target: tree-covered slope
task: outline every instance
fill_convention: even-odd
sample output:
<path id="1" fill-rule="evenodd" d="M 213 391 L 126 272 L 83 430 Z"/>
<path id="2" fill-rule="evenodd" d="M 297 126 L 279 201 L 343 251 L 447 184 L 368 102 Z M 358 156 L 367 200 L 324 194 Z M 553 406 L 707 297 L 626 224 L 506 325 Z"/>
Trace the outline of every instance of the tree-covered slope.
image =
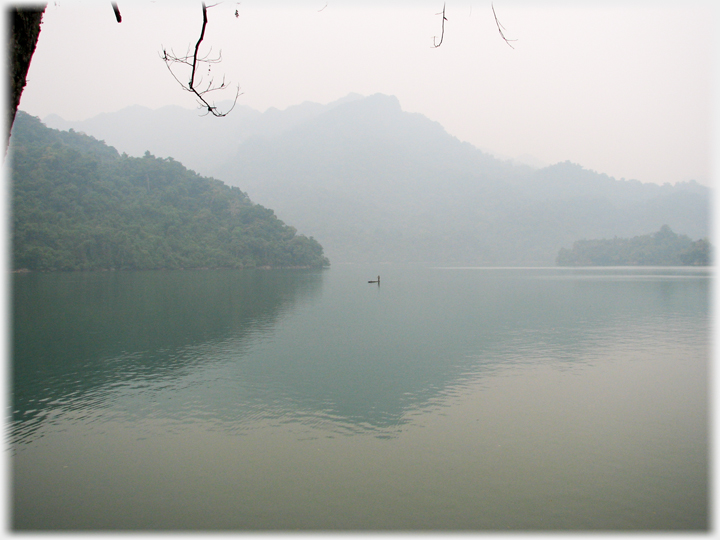
<path id="1" fill-rule="evenodd" d="M 677 266 L 690 265 L 711 265 L 711 247 L 708 239 L 701 239 L 694 242 L 687 236 L 675 233 L 665 224 L 657 233 L 629 238 L 619 238 L 595 240 L 581 240 L 574 243 L 572 249 L 561 248 L 557 257 L 557 265 L 562 266 Z"/>
<path id="2" fill-rule="evenodd" d="M 158 155 L 179 157 L 202 174 L 213 176 L 248 193 L 252 200 L 273 209 L 281 219 L 314 236 L 334 262 L 428 262 L 441 264 L 523 266 L 553 266 L 559 249 L 583 238 L 629 238 L 658 230 L 664 224 L 693 239 L 709 236 L 711 190 L 692 181 L 661 185 L 614 178 L 566 161 L 539 169 L 497 159 L 446 132 L 441 125 L 419 114 L 403 111 L 397 98 L 379 94 L 366 97 L 353 95 L 328 105 L 306 103 L 280 111 L 251 112 L 243 109 L 217 122 L 197 117 L 197 111 L 129 109 L 71 125 L 114 143 L 119 150 L 132 153 L 146 147 Z"/>
<path id="3" fill-rule="evenodd" d="M 147 153 L 141 158 L 132 158 L 84 134 L 57 131 L 45 127 L 37 118 L 18 111 L 11 138 L 13 269 L 37 270 L 139 269 L 274 266 L 321 266 L 329 264 L 318 241 L 301 235 L 278 219 L 271 210 L 252 203 L 245 193 L 218 180 L 202 177 L 171 158 L 161 159 Z"/>

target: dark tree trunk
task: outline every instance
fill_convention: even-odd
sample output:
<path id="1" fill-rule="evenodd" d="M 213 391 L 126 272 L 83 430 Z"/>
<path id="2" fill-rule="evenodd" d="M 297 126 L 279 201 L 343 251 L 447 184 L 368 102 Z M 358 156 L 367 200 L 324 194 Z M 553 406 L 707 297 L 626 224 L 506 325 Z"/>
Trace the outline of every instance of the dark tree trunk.
<path id="1" fill-rule="evenodd" d="M 10 78 L 8 92 L 9 105 L 6 118 L 7 126 L 6 148 L 9 141 L 10 133 L 23 90 L 26 84 L 26 77 L 38 40 L 42 18 L 46 5 L 36 6 L 18 6 L 9 8 L 8 18 L 9 28 L 8 36 L 9 40 L 7 66 Z"/>

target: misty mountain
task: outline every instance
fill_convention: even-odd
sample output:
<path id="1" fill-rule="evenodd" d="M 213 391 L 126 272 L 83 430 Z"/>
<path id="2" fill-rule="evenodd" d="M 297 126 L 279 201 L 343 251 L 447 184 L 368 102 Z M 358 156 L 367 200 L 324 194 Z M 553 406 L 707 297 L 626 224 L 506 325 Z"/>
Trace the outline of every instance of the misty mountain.
<path id="1" fill-rule="evenodd" d="M 559 249 L 586 238 L 630 237 L 651 233 L 666 224 L 675 231 L 695 239 L 709 236 L 710 190 L 692 181 L 673 185 L 644 184 L 635 180 L 619 180 L 566 161 L 538 170 L 511 160 L 500 160 L 448 134 L 441 125 L 419 114 L 403 112 L 397 98 L 379 94 L 363 98 L 354 95 L 325 106 L 307 103 L 283 111 L 269 110 L 262 114 L 241 108 L 226 127 L 212 128 L 227 119 L 204 119 L 204 131 L 172 132 L 179 128 L 156 111 L 146 115 L 155 130 L 151 141 L 143 127 L 126 124 L 123 133 L 136 135 L 135 143 L 161 155 L 173 155 L 197 170 L 243 189 L 253 201 L 275 210 L 279 218 L 320 241 L 332 262 L 420 261 L 442 263 L 500 265 L 553 265 Z M 105 133 L 95 132 L 91 120 L 73 126 L 115 145 L 120 151 L 128 151 L 112 127 L 111 114 L 102 121 Z M 186 146 L 194 140 L 195 154 Z M 197 120 L 183 117 L 188 126 Z"/>
<path id="2" fill-rule="evenodd" d="M 340 100 L 326 105 L 308 102 L 290 107 L 283 111 L 273 108 L 261 113 L 246 106 L 236 105 L 227 116 L 220 118 L 208 118 L 199 111 L 172 105 L 153 110 L 139 105 L 130 106 L 113 113 L 104 113 L 83 121 L 67 121 L 53 114 L 43 119 L 43 123 L 50 128 L 66 131 L 70 129 L 90 135 L 131 156 L 140 157 L 147 151 L 159 157 L 172 157 L 180 161 L 187 167 L 201 174 L 212 176 L 215 168 L 234 154 L 241 143 L 252 136 L 271 137 L 288 129 L 343 102 L 362 98 L 357 94 L 351 94 Z M 230 110 L 232 102 L 218 104 L 220 110 Z"/>
<path id="3" fill-rule="evenodd" d="M 334 261 L 422 261 L 438 263 L 552 265 L 559 249 L 580 239 L 645 234 L 667 224 L 679 232 L 697 238 L 708 235 L 709 190 L 695 183 L 661 186 L 633 181 L 620 181 L 567 162 L 537 170 L 494 158 L 448 134 L 440 125 L 419 114 L 405 113 L 395 97 L 377 95 L 339 105 L 272 138 L 253 137 L 245 141 L 217 176 L 248 191 L 250 197 L 274 209 L 284 219 L 318 238 Z"/>

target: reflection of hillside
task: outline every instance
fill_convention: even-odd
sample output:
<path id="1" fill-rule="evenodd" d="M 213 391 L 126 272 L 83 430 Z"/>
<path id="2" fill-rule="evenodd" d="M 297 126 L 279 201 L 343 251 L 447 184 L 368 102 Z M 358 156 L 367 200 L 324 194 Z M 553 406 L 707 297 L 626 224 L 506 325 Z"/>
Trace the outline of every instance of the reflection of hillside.
<path id="1" fill-rule="evenodd" d="M 290 397 L 297 408 L 318 411 L 358 427 L 391 428 L 408 420 L 407 414 L 433 404 L 462 384 L 501 369 L 512 369 L 539 362 L 570 365 L 594 359 L 610 346 L 622 345 L 626 350 L 690 334 L 707 324 L 709 281 L 707 274 L 678 271 L 677 277 L 666 277 L 675 270 L 661 270 L 658 277 L 627 270 L 586 271 L 540 270 L 494 270 L 427 271 L 420 275 L 389 268 L 384 270 L 382 292 L 369 300 L 367 294 L 345 291 L 344 301 L 352 305 L 354 310 L 333 314 L 314 312 L 293 320 L 273 342 L 255 353 L 282 393 Z M 321 351 L 310 341 L 313 328 L 326 328 Z M 332 291 L 323 290 L 329 302 Z"/>
<path id="2" fill-rule="evenodd" d="M 218 270 L 214 271 L 176 271 L 27 274 L 15 274 L 13 278 L 13 342 L 12 346 L 13 420 L 26 422 L 41 417 L 46 409 L 69 403 L 100 387 L 178 375 L 187 371 L 200 358 L 177 353 L 182 349 L 219 339 L 233 338 L 241 343 L 253 336 L 271 332 L 279 316 L 298 300 L 317 293 L 322 281 L 321 271 Z"/>
<path id="3" fill-rule="evenodd" d="M 116 394 L 126 401 L 117 405 L 127 413 L 158 417 L 182 423 L 211 420 L 229 431 L 243 431 L 248 419 L 276 422 L 296 421 L 340 432 L 372 431 L 387 437 L 419 410 L 441 404 L 443 398 L 467 383 L 497 371 L 541 363 L 570 365 L 602 358 L 610 346 L 626 352 L 655 343 L 706 334 L 709 293 L 709 275 L 701 269 L 478 269 L 450 270 L 384 266 L 382 287 L 368 286 L 363 279 L 373 275 L 364 268 L 340 267 L 322 273 L 258 272 L 194 272 L 36 276 L 18 276 L 16 290 L 16 371 L 14 375 L 16 420 L 26 420 L 29 408 L 42 410 L 39 395 L 51 406 L 67 395 L 126 384 L 144 385 L 143 389 L 120 388 Z M 26 304 L 33 289 L 40 295 L 34 306 Z M 304 295 L 312 295 L 313 302 L 297 303 Z M 47 394 L 58 385 L 64 395 Z M 271 333 L 273 339 L 251 339 Z"/>
<path id="4" fill-rule="evenodd" d="M 236 344 L 214 343 L 202 354 L 214 357 L 216 371 L 202 380 L 214 380 L 212 393 L 192 394 L 215 419 L 240 430 L 244 418 L 264 418 L 272 422 L 297 421 L 341 432 L 370 431 L 389 436 L 418 411 L 441 404 L 444 397 L 472 381 L 495 372 L 540 363 L 568 366 L 601 358 L 610 346 L 623 350 L 694 333 L 686 329 L 707 324 L 709 279 L 680 269 L 676 280 L 663 269 L 657 277 L 631 270 L 436 270 L 384 267 L 382 288 L 369 290 L 362 283 L 368 272 L 350 267 L 326 273 L 321 300 L 283 319 L 270 340 L 264 340 L 238 355 Z M 164 413 L 173 416 L 172 407 L 168 404 Z"/>

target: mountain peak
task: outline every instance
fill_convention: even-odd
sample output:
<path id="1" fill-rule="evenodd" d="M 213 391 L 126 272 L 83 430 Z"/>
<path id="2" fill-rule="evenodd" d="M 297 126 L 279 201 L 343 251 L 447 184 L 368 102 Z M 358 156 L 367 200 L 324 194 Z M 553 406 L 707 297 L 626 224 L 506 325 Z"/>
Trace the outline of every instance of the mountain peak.
<path id="1" fill-rule="evenodd" d="M 343 105 L 346 106 L 351 106 L 363 109 L 371 109 L 375 111 L 398 113 L 402 111 L 400 103 L 396 96 L 377 93 L 366 97 L 348 102 Z"/>

